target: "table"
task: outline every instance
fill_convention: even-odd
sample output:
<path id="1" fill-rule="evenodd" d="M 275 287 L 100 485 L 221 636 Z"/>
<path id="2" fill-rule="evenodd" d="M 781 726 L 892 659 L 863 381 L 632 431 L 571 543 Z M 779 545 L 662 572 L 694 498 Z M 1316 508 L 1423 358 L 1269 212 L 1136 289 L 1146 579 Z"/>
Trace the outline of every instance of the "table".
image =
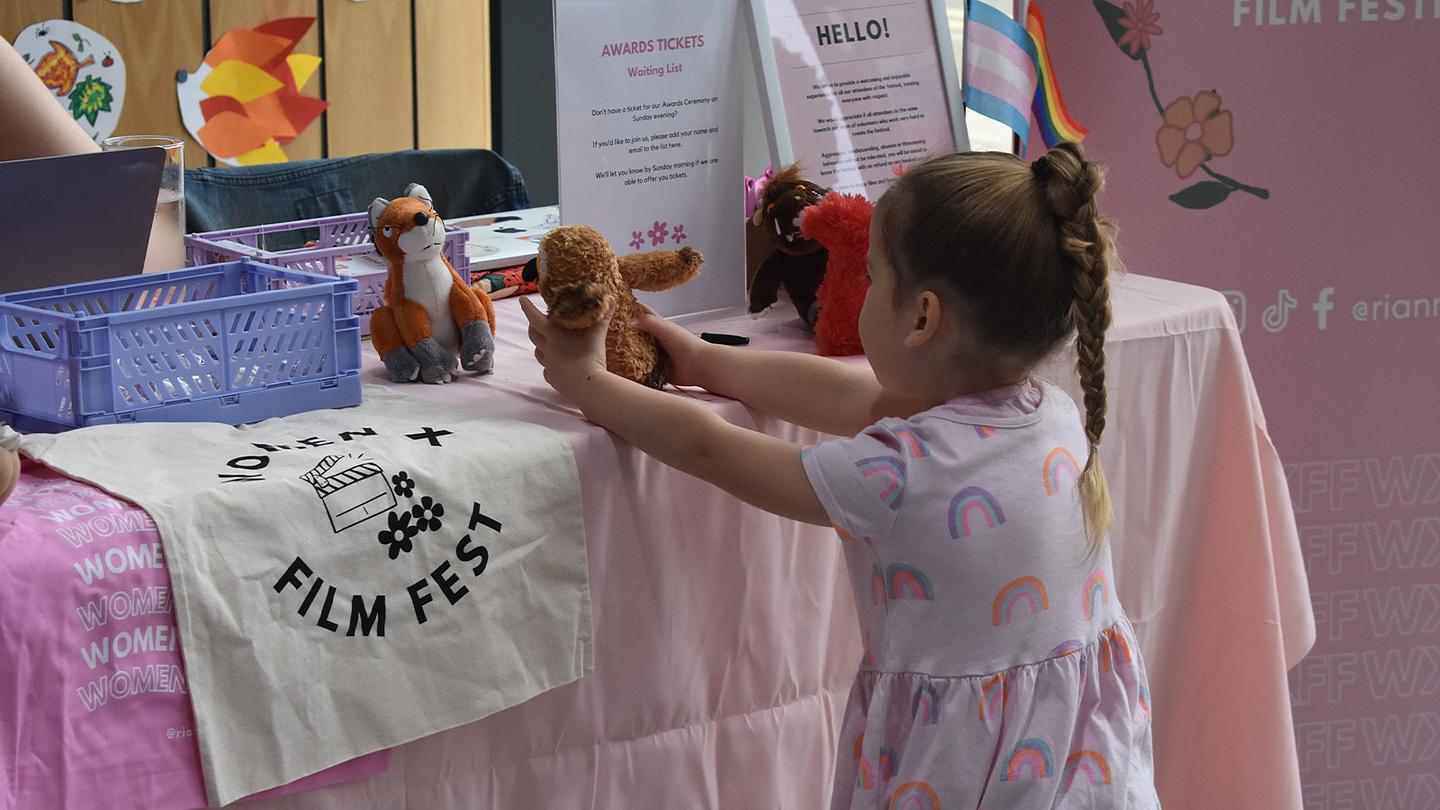
<path id="1" fill-rule="evenodd" d="M 583 480 L 597 663 L 592 675 L 492 717 L 393 749 L 387 770 L 368 778 L 248 804 L 256 809 L 429 807 L 820 807 L 828 793 L 839 719 L 861 649 L 838 544 L 831 532 L 767 515 L 652 460 L 583 420 L 542 381 L 515 301 L 499 301 L 496 374 L 440 387 L 412 385 L 413 394 L 500 418 L 519 418 L 553 427 L 572 441 Z M 1118 591 L 1136 626 L 1150 674 L 1160 792 L 1166 807 L 1299 807 L 1299 780 L 1285 674 L 1314 641 L 1313 621 L 1283 474 L 1268 439 L 1230 310 L 1217 292 L 1132 275 L 1115 285 L 1116 324 L 1109 339 L 1110 419 L 1102 450 L 1117 505 L 1114 557 Z M 750 334 L 753 348 L 808 348 L 797 321 L 778 310 L 762 321 L 720 313 L 687 320 L 696 329 Z M 801 443 L 820 437 L 706 393 L 686 392 L 732 421 Z M 9 504 L 0 509 L 0 546 L 36 542 Z M 1046 374 L 1073 392 L 1078 386 L 1062 355 L 1046 362 Z M 135 770 L 129 792 L 116 783 L 116 802 L 152 778 L 183 778 Z M 366 346 L 365 381 L 382 382 L 379 362 Z M 49 644 L 43 634 L 19 627 L 17 644 Z M 0 581 L 29 575 L 0 559 Z M 33 482 L 47 473 L 30 465 L 23 480 Z M 0 807 L 19 806 L 1 794 Z"/>

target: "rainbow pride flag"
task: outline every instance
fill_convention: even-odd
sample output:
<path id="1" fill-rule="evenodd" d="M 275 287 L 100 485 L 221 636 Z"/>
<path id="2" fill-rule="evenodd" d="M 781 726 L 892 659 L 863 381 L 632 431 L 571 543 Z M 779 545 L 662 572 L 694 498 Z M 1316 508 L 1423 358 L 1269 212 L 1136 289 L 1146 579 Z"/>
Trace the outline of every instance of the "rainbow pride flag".
<path id="1" fill-rule="evenodd" d="M 1035 45 L 1037 83 L 1031 107 L 1039 133 L 1048 149 L 1063 141 L 1083 141 L 1089 130 L 1077 122 L 1068 110 L 1057 82 L 1048 50 L 1048 43 L 1043 16 L 1037 4 L 1031 1 L 1028 5 L 1025 27 Z"/>
<path id="2" fill-rule="evenodd" d="M 1042 13 L 1034 2 L 1028 3 L 1025 26 L 984 2 L 972 0 L 967 4 L 963 96 L 967 108 L 1005 124 L 1019 135 L 1023 151 L 1027 143 L 1033 118 L 1039 135 L 1049 148 L 1064 140 L 1082 141 L 1089 131 L 1075 120 L 1066 107 L 1054 74 Z"/>

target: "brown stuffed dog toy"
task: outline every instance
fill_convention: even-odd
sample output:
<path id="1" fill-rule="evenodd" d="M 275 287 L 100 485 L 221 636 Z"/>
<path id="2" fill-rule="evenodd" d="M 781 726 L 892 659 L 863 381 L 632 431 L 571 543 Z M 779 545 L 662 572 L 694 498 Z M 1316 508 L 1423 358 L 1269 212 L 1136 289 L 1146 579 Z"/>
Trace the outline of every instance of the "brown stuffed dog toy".
<path id="1" fill-rule="evenodd" d="M 828 256 L 824 247 L 801 231 L 802 214 L 821 200 L 830 190 L 803 179 L 800 164 L 793 164 L 775 174 L 764 187 L 751 221 L 762 228 L 775 249 L 759 267 L 752 281 L 749 297 L 749 312 L 757 316 L 776 303 L 782 285 L 799 316 L 808 326 L 815 327 L 819 308 L 817 293 L 825 276 Z"/>
<path id="2" fill-rule="evenodd" d="M 457 355 L 464 369 L 487 375 L 493 368 L 495 316 L 492 302 L 484 292 L 477 292 L 461 279 L 442 252 L 447 233 L 425 187 L 411 183 L 404 196 L 393 201 L 376 198 L 368 209 L 376 249 L 390 263 L 384 293 L 386 305 L 376 308 L 371 315 L 371 340 L 394 382 L 421 381 L 434 384 L 448 383 L 455 377 Z"/>
<path id="3" fill-rule="evenodd" d="M 606 338 L 607 367 L 612 373 L 655 388 L 663 387 L 668 375 L 668 360 L 653 337 L 630 324 L 642 313 L 632 290 L 659 291 L 672 288 L 697 277 L 704 259 L 695 248 L 650 251 L 617 257 L 606 240 L 591 227 L 572 224 L 553 229 L 540 240 L 537 261 L 539 292 L 549 308 L 549 321 L 567 329 L 582 330 L 601 321 L 611 300 L 615 301 L 615 309 Z"/>

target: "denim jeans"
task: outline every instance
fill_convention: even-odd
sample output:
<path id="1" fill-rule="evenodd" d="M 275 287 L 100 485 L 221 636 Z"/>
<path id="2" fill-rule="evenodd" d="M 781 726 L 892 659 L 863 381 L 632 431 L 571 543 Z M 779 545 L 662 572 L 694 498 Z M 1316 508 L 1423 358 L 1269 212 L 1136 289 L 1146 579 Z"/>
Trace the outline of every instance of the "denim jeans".
<path id="1" fill-rule="evenodd" d="M 414 181 L 425 186 L 444 219 L 530 207 L 530 199 L 520 171 L 493 151 L 481 149 L 445 149 L 441 150 L 414 150 L 244 167 L 218 167 L 187 170 L 185 179 L 187 231 L 193 233 L 313 218 L 364 211 L 375 197 L 396 198 Z M 304 232 L 295 232 L 292 244 L 266 243 L 273 250 L 303 245 Z"/>

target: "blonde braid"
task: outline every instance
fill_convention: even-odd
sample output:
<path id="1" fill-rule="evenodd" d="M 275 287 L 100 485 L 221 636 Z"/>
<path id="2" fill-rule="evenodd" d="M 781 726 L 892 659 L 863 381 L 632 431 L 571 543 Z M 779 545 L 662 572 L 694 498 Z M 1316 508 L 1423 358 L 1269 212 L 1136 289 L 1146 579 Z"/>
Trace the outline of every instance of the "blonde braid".
<path id="1" fill-rule="evenodd" d="M 1112 321 L 1108 276 L 1111 250 L 1110 223 L 1099 217 L 1095 197 L 1103 183 L 1103 176 L 1097 166 L 1088 162 L 1078 145 L 1064 142 L 1032 164 L 1036 176 L 1043 184 L 1048 202 L 1058 222 L 1061 253 L 1073 268 L 1071 313 L 1076 329 L 1077 369 L 1083 393 L 1085 412 L 1085 432 L 1089 445 L 1085 466 L 1078 482 L 1086 529 L 1088 550 L 1093 557 L 1102 547 L 1112 519 L 1112 508 L 1099 451 L 1107 410 L 1105 379 L 1105 334 Z"/>

